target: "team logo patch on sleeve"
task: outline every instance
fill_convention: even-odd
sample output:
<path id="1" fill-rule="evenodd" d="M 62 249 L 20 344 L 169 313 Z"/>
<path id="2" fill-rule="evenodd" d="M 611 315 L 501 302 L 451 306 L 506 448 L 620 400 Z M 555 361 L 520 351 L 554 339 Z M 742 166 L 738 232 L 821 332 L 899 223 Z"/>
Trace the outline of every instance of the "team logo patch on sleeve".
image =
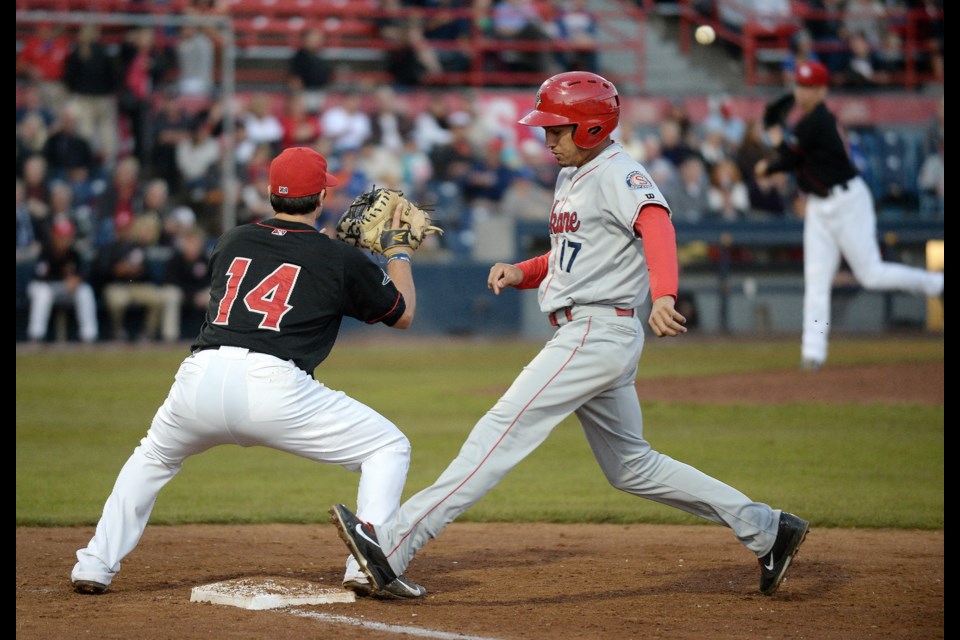
<path id="1" fill-rule="evenodd" d="M 643 189 L 652 188 L 653 186 L 649 178 L 640 171 L 632 171 L 626 178 L 626 183 L 629 189 Z"/>

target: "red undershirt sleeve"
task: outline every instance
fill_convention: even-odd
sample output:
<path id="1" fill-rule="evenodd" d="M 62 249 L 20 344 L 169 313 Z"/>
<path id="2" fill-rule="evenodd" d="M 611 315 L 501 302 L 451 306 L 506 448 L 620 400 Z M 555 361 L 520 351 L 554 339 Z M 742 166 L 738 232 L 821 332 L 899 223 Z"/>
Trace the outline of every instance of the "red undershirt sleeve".
<path id="1" fill-rule="evenodd" d="M 651 204 L 642 208 L 634 225 L 634 229 L 637 235 L 643 238 L 645 255 L 650 278 L 651 300 L 655 300 L 665 295 L 672 295 L 676 300 L 678 289 L 678 265 L 675 230 L 667 210 L 659 205 Z"/>
<path id="2" fill-rule="evenodd" d="M 522 282 L 514 287 L 517 289 L 528 289 L 538 287 L 548 272 L 549 260 L 549 253 L 515 264 L 523 272 L 524 278 Z"/>

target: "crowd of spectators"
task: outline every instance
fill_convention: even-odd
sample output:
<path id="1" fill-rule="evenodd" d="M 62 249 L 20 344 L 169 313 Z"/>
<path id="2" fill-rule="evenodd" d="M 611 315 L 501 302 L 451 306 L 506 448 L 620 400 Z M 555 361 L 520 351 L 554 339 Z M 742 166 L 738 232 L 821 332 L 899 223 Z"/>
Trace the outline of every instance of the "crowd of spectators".
<path id="1" fill-rule="evenodd" d="M 221 229 L 223 198 L 234 192 L 238 225 L 272 217 L 267 194 L 269 161 L 285 147 L 309 144 L 328 157 L 341 185 L 331 191 L 319 225 L 327 230 L 355 196 L 374 184 L 402 189 L 410 198 L 429 207 L 447 234 L 429 237 L 423 252 L 443 258 L 469 257 L 481 222 L 494 218 L 519 222 L 541 219 L 550 206 L 558 167 L 537 139 L 516 140 L 468 92 L 432 91 L 415 113 L 401 97 L 403 85 L 331 89 L 328 70 L 315 55 L 323 45 L 322 30 L 308 30 L 288 61 L 286 88 L 282 93 L 248 92 L 227 105 L 217 93 L 212 61 L 216 56 L 216 37 L 201 30 L 183 26 L 172 38 L 158 29 L 132 28 L 118 46 L 106 46 L 97 28 L 87 25 L 68 33 L 54 25 L 42 25 L 18 53 L 17 153 L 17 263 L 28 270 L 29 340 L 47 340 L 51 313 L 61 307 L 75 309 L 80 339 L 176 341 L 201 320 L 206 294 L 206 257 Z M 673 208 L 675 222 L 790 219 L 801 210 L 798 193 L 786 173 L 757 181 L 751 168 L 768 150 L 759 121 L 741 118 L 729 96 L 716 96 L 704 121 L 693 122 L 680 101 L 671 102 L 656 127 L 638 126 L 625 118 L 613 137 L 647 167 Z M 943 205 L 942 102 L 939 129 L 931 128 L 920 185 Z M 584 2 L 564 3 L 562 34 L 587 38 L 594 28 Z M 587 45 L 550 60 L 527 58 L 517 64 L 567 65 L 595 70 L 596 59 Z M 519 24 L 529 2 L 513 1 L 494 4 L 501 21 Z M 423 24 L 424 33 L 442 32 L 444 40 L 460 28 L 441 18 Z M 233 109 L 235 131 L 228 145 L 224 114 Z M 456 8 L 457 0 L 426 2 Z M 441 55 L 443 66 L 460 64 Z M 100 322 L 90 322 L 91 303 Z"/>
<path id="2" fill-rule="evenodd" d="M 915 73 L 942 85 L 944 39 L 943 18 L 944 0 L 765 0 L 758 2 L 747 0 L 719 0 L 715 2 L 698 2 L 693 5 L 706 17 L 718 19 L 729 32 L 739 38 L 746 36 L 748 23 L 751 28 L 751 37 L 768 41 L 786 38 L 789 43 L 780 64 L 785 84 L 791 84 L 796 65 L 801 61 L 814 60 L 825 65 L 830 72 L 833 85 L 846 91 L 866 91 L 903 86 L 909 57 Z M 735 42 L 729 48 L 735 57 L 743 54 Z"/>

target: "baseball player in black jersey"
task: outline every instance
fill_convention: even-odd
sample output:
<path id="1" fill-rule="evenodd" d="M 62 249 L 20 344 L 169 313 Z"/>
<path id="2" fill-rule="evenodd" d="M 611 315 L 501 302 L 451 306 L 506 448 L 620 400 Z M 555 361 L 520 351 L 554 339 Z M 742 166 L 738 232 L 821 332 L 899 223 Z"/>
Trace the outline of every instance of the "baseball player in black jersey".
<path id="1" fill-rule="evenodd" d="M 374 410 L 312 378 L 314 369 L 331 353 L 343 316 L 403 329 L 412 325 L 415 307 L 415 289 L 408 254 L 389 260 L 385 271 L 362 250 L 333 239 L 315 229 L 328 188 L 337 184 L 322 156 L 310 148 L 296 147 L 285 150 L 270 163 L 270 196 L 275 218 L 232 228 L 218 240 L 210 260 L 211 299 L 202 328 L 146 434 L 122 468 L 89 545 L 79 550 L 70 581 L 78 593 L 97 594 L 105 592 L 121 568 L 120 561 L 134 549 L 146 526 L 158 492 L 179 472 L 185 459 L 219 445 L 264 446 L 360 472 L 357 507 L 370 521 L 385 522 L 396 513 L 410 462 L 410 442 L 396 426 Z M 380 589 L 372 587 L 352 556 L 348 556 L 343 585 L 363 595 L 411 598 L 424 596 L 425 589 L 401 577 Z M 399 227 L 399 209 L 393 226 Z"/>
<path id="2" fill-rule="evenodd" d="M 776 157 L 758 161 L 754 171 L 761 177 L 777 172 L 793 171 L 800 189 L 807 194 L 804 216 L 804 292 L 801 367 L 810 370 L 818 370 L 827 359 L 832 283 L 842 258 L 846 260 L 858 282 L 868 290 L 899 290 L 919 295 L 936 296 L 943 292 L 944 275 L 919 268 L 883 261 L 878 246 L 875 210 L 871 191 L 851 160 L 834 115 L 825 104 L 829 83 L 829 72 L 819 62 L 807 62 L 798 66 L 795 77 L 794 99 L 802 114 L 788 135 L 780 124 L 767 129 L 772 143 L 776 146 Z"/>

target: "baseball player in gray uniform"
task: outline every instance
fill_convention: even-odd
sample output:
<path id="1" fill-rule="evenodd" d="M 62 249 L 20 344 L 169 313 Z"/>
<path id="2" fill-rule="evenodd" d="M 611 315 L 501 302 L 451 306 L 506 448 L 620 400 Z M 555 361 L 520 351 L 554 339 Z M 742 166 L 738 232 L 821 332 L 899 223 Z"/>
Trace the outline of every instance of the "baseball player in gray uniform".
<path id="1" fill-rule="evenodd" d="M 653 297 L 648 324 L 657 337 L 675 337 L 685 332 L 685 319 L 675 308 L 678 279 L 676 242 L 668 205 L 648 172 L 609 137 L 619 122 L 620 98 L 613 83 L 589 72 L 565 72 L 547 79 L 538 90 L 535 108 L 520 120 L 521 125 L 544 127 L 545 143 L 561 166 L 549 219 L 551 249 L 547 254 L 516 264 L 496 263 L 489 272 L 487 286 L 498 296 L 505 288 L 537 288 L 541 311 L 557 331 L 488 413 L 474 427 L 457 456 L 433 485 L 407 499 L 394 519 L 373 525 L 358 518 L 340 503 L 329 510 L 341 536 L 372 582 L 382 586 L 402 574 L 417 551 L 493 488 L 515 466 L 541 444 L 561 421 L 574 412 L 607 479 L 617 489 L 666 504 L 731 528 L 739 541 L 760 559 L 760 592 L 770 595 L 778 588 L 810 525 L 805 520 L 762 503 L 688 465 L 655 451 L 643 437 L 641 407 L 634 387 L 645 334 L 637 310 L 649 296 Z"/>

